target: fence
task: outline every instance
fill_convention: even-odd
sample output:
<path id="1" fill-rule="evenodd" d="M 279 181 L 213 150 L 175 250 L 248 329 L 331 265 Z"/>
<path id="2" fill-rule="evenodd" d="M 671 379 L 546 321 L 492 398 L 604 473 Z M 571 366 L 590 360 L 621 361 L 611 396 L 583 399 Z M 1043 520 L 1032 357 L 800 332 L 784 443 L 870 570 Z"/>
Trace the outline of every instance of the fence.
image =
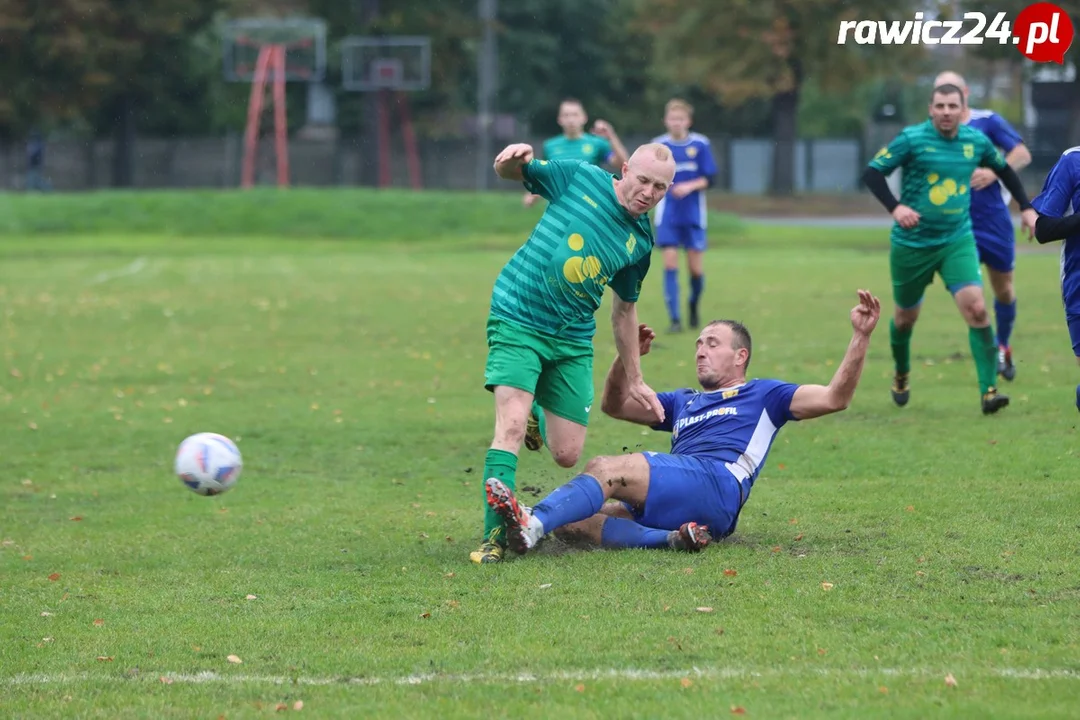
<path id="1" fill-rule="evenodd" d="M 242 146 L 240 135 L 214 138 L 136 138 L 133 150 L 133 185 L 137 188 L 223 188 L 239 186 Z M 857 192 L 866 153 L 862 141 L 850 139 L 799 140 L 795 150 L 796 189 L 800 192 L 838 193 Z M 362 166 L 365 161 L 360 144 L 354 137 L 323 141 L 297 139 L 290 141 L 289 154 L 292 185 L 300 186 L 348 186 L 362 183 Z M 113 142 L 60 140 L 47 144 L 44 174 L 56 191 L 83 191 L 112 187 Z M 767 191 L 772 170 L 773 144 L 770 140 L 746 138 L 714 138 L 712 148 L 719 171 L 716 187 L 738 194 L 761 194 Z M 474 190 L 478 144 L 465 139 L 420 141 L 420 149 L 424 187 L 458 190 Z M 13 145 L 0 149 L 0 188 L 22 189 L 26 167 L 24 147 Z M 260 152 L 261 182 L 274 183 L 272 147 L 267 143 Z M 394 185 L 407 188 L 409 180 L 401 148 L 395 148 Z M 623 139 L 630 149 L 651 139 L 647 136 L 630 136 Z M 540 138 L 532 138 L 533 145 L 539 147 Z M 500 187 L 493 176 L 492 187 Z"/>

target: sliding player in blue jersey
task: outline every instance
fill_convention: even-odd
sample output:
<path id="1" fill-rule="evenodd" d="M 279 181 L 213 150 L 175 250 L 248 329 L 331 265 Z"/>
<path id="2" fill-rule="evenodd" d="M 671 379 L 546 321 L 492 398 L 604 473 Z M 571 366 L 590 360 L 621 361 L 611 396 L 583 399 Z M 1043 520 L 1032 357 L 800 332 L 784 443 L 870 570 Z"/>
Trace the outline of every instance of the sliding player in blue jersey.
<path id="1" fill-rule="evenodd" d="M 704 284 L 703 257 L 706 246 L 707 211 L 705 189 L 713 185 L 717 171 L 709 140 L 699 133 L 690 132 L 693 115 L 693 107 L 683 100 L 673 99 L 666 104 L 664 122 L 668 133 L 653 140 L 670 148 L 676 160 L 676 175 L 672 186 L 655 210 L 656 245 L 662 248 L 665 266 L 664 279 L 664 294 L 671 324 L 669 332 L 682 331 L 678 274 L 678 247 L 686 250 L 689 275 L 689 327 L 696 329 L 700 323 L 698 307 Z"/>
<path id="2" fill-rule="evenodd" d="M 742 324 L 728 320 L 711 321 L 699 334 L 696 353 L 697 380 L 702 389 L 685 389 L 658 394 L 666 416 L 661 425 L 629 396 L 625 369 L 617 358 L 607 376 L 602 408 L 609 416 L 672 433 L 671 454 L 651 452 L 594 458 L 587 463 L 584 472 L 553 492 L 531 510 L 520 505 L 509 488 L 495 477 L 486 481 L 488 505 L 505 521 L 509 546 L 521 554 L 533 548 L 544 535 L 561 528 L 579 537 L 608 548 L 668 548 L 698 552 L 716 536 L 730 536 L 779 429 L 788 421 L 814 418 L 844 410 L 851 403 L 861 374 L 872 333 L 880 316 L 880 300 L 861 289 L 858 304 L 851 311 L 853 336 L 841 364 L 829 385 L 799 385 L 768 379 L 747 380 L 746 373 L 751 357 L 751 336 Z M 640 326 L 640 354 L 646 354 L 655 335 L 647 326 Z M 605 504 L 611 498 L 622 503 Z"/>
<path id="3" fill-rule="evenodd" d="M 1060 272 L 1062 296 L 1070 337 L 1075 355 L 1080 364 L 1080 145 L 1065 151 L 1050 172 L 1039 195 L 1031 202 L 1040 215 L 1035 226 L 1035 236 L 1040 244 L 1063 239 Z M 1076 406 L 1080 411 L 1080 384 L 1076 390 Z"/>
<path id="4" fill-rule="evenodd" d="M 980 262 L 986 266 L 995 298 L 996 341 L 998 348 L 998 372 L 1005 380 L 1012 381 L 1016 373 L 1010 340 L 1017 312 L 1017 304 L 1013 280 L 1015 264 L 1015 231 L 1008 205 L 1011 198 L 1003 188 L 995 173 L 988 168 L 978 168 L 973 173 L 970 181 L 971 191 L 970 210 L 973 230 Z M 963 92 L 965 109 L 961 122 L 984 133 L 1003 154 L 1008 165 L 1018 172 L 1031 163 L 1031 155 L 1019 134 L 1006 120 L 993 111 L 971 108 L 967 103 L 970 91 L 962 76 L 952 71 L 939 74 L 935 80 L 934 87 L 950 84 L 960 87 Z"/>

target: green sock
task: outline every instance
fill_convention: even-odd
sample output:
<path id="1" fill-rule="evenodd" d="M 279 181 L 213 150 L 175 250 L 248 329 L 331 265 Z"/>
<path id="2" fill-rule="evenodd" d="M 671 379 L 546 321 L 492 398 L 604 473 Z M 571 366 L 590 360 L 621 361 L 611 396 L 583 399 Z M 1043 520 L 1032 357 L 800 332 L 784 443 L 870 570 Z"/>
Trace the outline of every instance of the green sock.
<path id="1" fill-rule="evenodd" d="M 546 422 L 546 417 L 542 408 L 534 400 L 532 407 L 532 413 L 535 414 L 538 419 L 539 430 L 544 444 L 547 447 Z"/>
<path id="2" fill-rule="evenodd" d="M 970 348 L 976 364 L 980 388 L 980 392 L 984 394 L 996 384 L 997 374 L 997 349 L 994 334 L 992 327 L 988 326 L 984 328 L 969 328 L 969 338 Z"/>
<path id="3" fill-rule="evenodd" d="M 493 539 L 493 534 L 497 534 L 499 540 L 505 545 L 503 534 L 504 522 L 488 505 L 486 499 L 486 479 L 495 478 L 503 482 L 512 491 L 516 489 L 515 479 L 518 457 L 514 454 L 503 450 L 489 449 L 486 454 L 481 488 L 484 493 L 485 524 L 483 538 L 485 542 Z"/>
<path id="4" fill-rule="evenodd" d="M 913 330 L 911 327 L 906 330 L 899 330 L 896 326 L 894 320 L 890 320 L 890 335 L 891 347 L 897 373 L 902 374 L 910 372 L 910 342 Z"/>

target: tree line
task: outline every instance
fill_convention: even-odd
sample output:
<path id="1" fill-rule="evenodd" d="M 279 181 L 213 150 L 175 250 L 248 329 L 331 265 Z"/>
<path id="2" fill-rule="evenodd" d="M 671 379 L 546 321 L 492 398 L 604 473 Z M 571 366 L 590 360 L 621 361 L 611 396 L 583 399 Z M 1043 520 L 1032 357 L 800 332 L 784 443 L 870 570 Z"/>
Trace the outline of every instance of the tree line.
<path id="1" fill-rule="evenodd" d="M 908 19 L 928 4 L 919 0 L 616 0 L 500 0 L 498 20 L 498 112 L 513 114 L 540 134 L 557 132 L 553 114 L 561 96 L 582 98 L 593 117 L 605 117 L 626 133 L 660 131 L 660 108 L 671 95 L 684 96 L 697 106 L 697 128 L 710 134 L 769 135 L 776 141 L 774 191 L 792 192 L 795 137 L 816 131 L 860 133 L 876 102 L 903 100 L 916 109 L 926 98 L 909 96 L 916 79 L 937 69 L 923 46 L 837 45 L 836 34 L 841 20 Z M 33 129 L 115 138 L 121 148 L 136 134 L 207 135 L 243 128 L 249 87 L 224 82 L 221 69 L 221 27 L 229 17 L 314 15 L 328 22 L 328 85 L 335 90 L 341 132 L 360 133 L 365 126 L 363 97 L 342 91 L 337 44 L 346 35 L 429 35 L 433 52 L 431 89 L 412 98 L 419 133 L 433 137 L 463 126 L 451 121 L 475 112 L 481 27 L 476 0 L 7 0 L 0 8 L 0 140 L 17 141 Z M 302 124 L 305 87 L 289 87 L 290 127 Z M 991 44 L 976 49 L 979 56 L 1020 63 L 1014 47 Z M 116 152 L 114 185 L 131 182 L 124 152 Z M 1080 144 L 1080 77 L 1076 83 L 1073 139 Z M 1022 0 L 1001 0 L 993 10 L 1015 12 L 1029 3 Z M 1072 13 L 1080 31 L 1080 0 L 1058 2 Z M 983 3 L 967 2 L 960 9 L 983 9 Z M 1069 57 L 1080 57 L 1076 42 Z"/>

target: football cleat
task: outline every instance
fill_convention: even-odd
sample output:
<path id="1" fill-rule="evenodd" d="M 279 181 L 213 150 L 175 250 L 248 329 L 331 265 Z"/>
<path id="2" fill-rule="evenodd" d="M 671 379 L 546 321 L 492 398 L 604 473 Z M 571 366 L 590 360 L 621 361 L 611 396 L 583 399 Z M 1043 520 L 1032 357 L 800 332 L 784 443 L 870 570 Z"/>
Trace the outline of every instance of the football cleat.
<path id="1" fill-rule="evenodd" d="M 908 403 L 910 394 L 909 379 L 909 373 L 901 373 L 897 372 L 894 377 L 894 382 L 891 390 L 892 398 L 895 404 L 902 407 Z"/>
<path id="2" fill-rule="evenodd" d="M 999 394 L 996 388 L 992 387 L 982 397 L 982 408 L 983 414 L 989 415 L 995 413 L 1008 405 L 1010 401 L 1008 396 Z"/>
<path id="3" fill-rule="evenodd" d="M 1012 361 L 1011 348 L 1003 346 L 999 348 L 998 359 L 998 364 L 997 371 L 1000 376 L 1007 381 L 1013 381 L 1016 375 L 1016 368 Z"/>
<path id="4" fill-rule="evenodd" d="M 690 552 L 699 552 L 711 542 L 712 538 L 707 526 L 692 522 L 683 524 L 678 530 L 671 531 L 668 536 L 668 543 L 671 549 Z"/>

